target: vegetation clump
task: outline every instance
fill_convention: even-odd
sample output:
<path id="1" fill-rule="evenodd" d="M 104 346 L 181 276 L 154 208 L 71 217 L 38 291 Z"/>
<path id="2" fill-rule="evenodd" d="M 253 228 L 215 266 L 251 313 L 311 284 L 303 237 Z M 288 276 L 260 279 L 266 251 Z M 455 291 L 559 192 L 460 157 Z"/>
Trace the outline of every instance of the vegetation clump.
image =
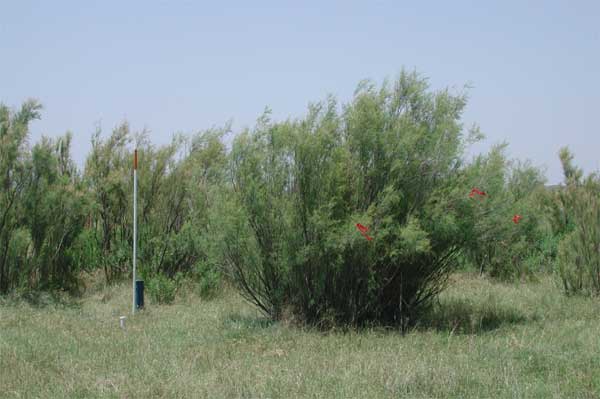
<path id="1" fill-rule="evenodd" d="M 233 202 L 226 212 L 230 214 L 231 226 L 224 238 L 223 256 L 234 279 L 247 297 L 272 317 L 279 318 L 286 310 L 309 323 L 329 322 L 354 325 L 381 323 L 406 328 L 414 324 L 446 284 L 448 276 L 457 267 L 459 255 L 472 236 L 473 228 L 464 214 L 472 214 L 475 206 L 468 198 L 468 178 L 463 167 L 464 150 L 470 137 L 465 135 L 460 119 L 466 103 L 466 95 L 453 95 L 448 91 L 430 92 L 425 79 L 404 71 L 396 81 L 378 88 L 370 82 L 363 82 L 356 91 L 354 98 L 340 113 L 333 99 L 311 106 L 306 118 L 274 124 L 265 114 L 255 129 L 239 135 L 234 142 L 231 155 L 231 172 L 233 183 Z M 368 226 L 372 239 L 359 234 L 356 223 Z"/>
<path id="2" fill-rule="evenodd" d="M 176 135 L 168 145 L 153 146 L 145 132 L 132 133 L 126 122 L 118 126 L 105 138 L 99 128 L 92 136 L 92 147 L 82 172 L 77 169 L 70 155 L 71 133 L 56 139 L 43 138 L 33 146 L 28 145 L 29 124 L 40 117 L 41 105 L 29 100 L 16 112 L 0 104 L 0 295 L 18 290 L 80 292 L 82 274 L 99 271 L 108 285 L 130 277 L 132 240 L 132 148 L 139 151 L 139 269 L 152 299 L 159 303 L 170 303 L 184 280 L 192 282 L 199 296 L 210 299 L 219 291 L 224 279 L 240 288 L 240 292 L 273 320 L 289 316 L 312 325 L 394 325 L 404 331 L 420 322 L 455 270 L 463 268 L 503 280 L 537 278 L 542 273 L 557 273 L 567 294 L 600 294 L 600 180 L 597 173 L 584 177 L 567 148 L 560 152 L 566 184 L 549 190 L 542 172 L 529 163 L 509 160 L 504 143 L 469 160 L 466 155 L 468 146 L 483 136 L 477 128 L 465 129 L 461 117 L 467 102 L 466 94 L 431 90 L 423 76 L 403 71 L 396 80 L 379 86 L 367 81 L 361 83 L 350 102 L 340 106 L 334 98 L 310 105 L 305 117 L 275 122 L 267 109 L 254 128 L 247 129 L 226 144 L 229 126 L 186 136 Z"/>

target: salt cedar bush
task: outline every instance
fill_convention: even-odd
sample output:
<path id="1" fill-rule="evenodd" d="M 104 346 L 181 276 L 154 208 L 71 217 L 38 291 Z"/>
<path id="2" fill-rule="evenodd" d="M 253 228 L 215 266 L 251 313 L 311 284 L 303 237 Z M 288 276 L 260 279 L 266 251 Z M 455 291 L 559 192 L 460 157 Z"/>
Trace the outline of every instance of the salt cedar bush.
<path id="1" fill-rule="evenodd" d="M 220 276 L 207 228 L 207 217 L 215 189 L 224 184 L 225 146 L 221 139 L 226 131 L 215 129 L 188 137 L 175 136 L 171 144 L 157 147 L 150 144 L 144 131 L 133 135 L 127 123 L 117 126 L 108 138 L 102 138 L 100 128 L 92 135 L 92 149 L 86 160 L 84 172 L 80 174 L 70 156 L 71 134 L 55 139 L 43 138 L 31 148 L 28 144 L 29 124 L 40 117 L 41 106 L 34 100 L 25 102 L 16 113 L 0 103 L 0 295 L 13 290 L 65 290 L 76 292 L 82 288 L 81 272 L 102 271 L 107 283 L 119 282 L 131 269 L 132 225 L 132 149 L 134 141 L 140 152 L 139 175 L 139 253 L 140 275 L 150 279 L 159 274 L 172 279 L 179 273 L 198 279 L 203 295 L 211 295 L 219 284 Z"/>
<path id="2" fill-rule="evenodd" d="M 93 269 L 97 268 L 103 271 L 106 281 L 110 283 L 119 280 L 126 271 L 131 263 L 130 254 L 132 232 L 130 195 L 133 187 L 130 176 L 131 165 L 128 148 L 131 141 L 129 126 L 125 123 L 112 130 L 112 134 L 107 139 L 102 139 L 100 127 L 93 135 L 91 140 L 92 148 L 87 158 L 84 173 L 84 180 L 93 203 L 88 218 L 88 227 L 92 232 L 87 238 L 86 242 L 81 244 L 81 248 L 88 249 L 82 254 L 89 263 L 88 268 Z"/>
<path id="3" fill-rule="evenodd" d="M 560 238 L 558 245 L 557 270 L 562 282 L 565 293 L 570 294 L 600 295 L 600 176 L 592 173 L 585 178 L 582 170 L 573 164 L 573 155 L 567 148 L 563 148 L 559 153 L 563 168 L 565 180 L 563 185 L 552 193 L 552 200 L 548 207 L 555 236 Z"/>
<path id="4" fill-rule="evenodd" d="M 431 91 L 424 77 L 403 71 L 396 80 L 378 85 L 368 81 L 360 82 L 350 103 L 340 105 L 333 97 L 309 106 L 306 116 L 274 123 L 268 109 L 252 129 L 246 129 L 229 144 L 225 139 L 229 126 L 184 137 L 177 134 L 169 145 L 152 146 L 145 132 L 132 133 L 125 122 L 104 139 L 100 128 L 92 136 L 92 147 L 81 176 L 69 156 L 70 135 L 54 140 L 45 139 L 30 148 L 27 141 L 29 123 L 41 116 L 36 101 L 27 102 L 16 112 L 0 105 L 0 295 L 16 288 L 73 290 L 81 286 L 80 272 L 102 270 L 108 284 L 128 277 L 131 267 L 132 227 L 132 148 L 139 149 L 138 253 L 139 275 L 149 281 L 149 291 L 166 292 L 184 277 L 196 280 L 200 296 L 212 297 L 221 286 L 221 276 L 228 275 L 246 297 L 275 320 L 289 316 L 312 325 L 394 325 L 404 330 L 418 323 L 459 262 L 471 264 L 484 274 L 507 279 L 538 271 L 547 259 L 559 261 L 567 292 L 583 289 L 594 280 L 596 228 L 581 225 L 597 218 L 597 196 L 590 194 L 594 179 L 583 181 L 578 171 L 569 164 L 565 172 L 575 183 L 548 195 L 540 171 L 528 165 L 508 161 L 501 145 L 467 163 L 464 153 L 468 145 L 481 136 L 477 129 L 465 130 L 460 118 L 467 101 L 466 95 L 445 90 Z M 550 234 L 541 234 L 542 222 L 548 223 Z M 516 213 L 522 216 L 518 223 L 511 222 Z"/>
<path id="5" fill-rule="evenodd" d="M 107 283 L 119 281 L 131 270 L 131 251 L 133 236 L 132 225 L 132 147 L 134 143 L 139 152 L 138 175 L 138 227 L 140 276 L 150 280 L 159 275 L 172 279 L 180 272 L 191 277 L 199 276 L 195 271 L 198 265 L 212 264 L 213 270 L 207 271 L 214 286 L 217 274 L 214 260 L 209 263 L 210 238 L 206 232 L 207 211 L 210 207 L 212 188 L 223 183 L 223 167 L 225 160 L 225 147 L 221 139 L 226 130 L 214 129 L 187 137 L 176 135 L 170 144 L 156 147 L 149 142 L 146 132 L 132 133 L 126 122 L 115 128 L 109 137 L 102 139 L 100 129 L 92 136 L 92 150 L 87 159 L 84 177 L 90 195 L 93 199 L 93 206 L 89 216 L 91 233 L 86 236 L 86 242 L 80 246 L 82 258 L 87 259 L 92 269 L 97 268 L 103 270 Z M 198 283 L 206 284 L 203 276 Z"/>
<path id="6" fill-rule="evenodd" d="M 485 190 L 486 195 L 470 197 L 473 206 L 466 210 L 461 217 L 469 223 L 465 230 L 469 235 L 464 244 L 463 259 L 482 274 L 486 273 L 491 277 L 506 280 L 533 276 L 537 272 L 544 270 L 542 253 L 544 239 L 550 235 L 543 227 L 546 219 L 540 198 L 544 193 L 544 178 L 540 170 L 528 163 L 509 160 L 505 153 L 507 144 L 494 145 L 488 153 L 479 155 L 464 168 L 464 177 L 467 183 Z M 520 215 L 517 220 L 514 215 Z"/>
<path id="7" fill-rule="evenodd" d="M 175 299 L 176 294 L 177 286 L 174 280 L 169 278 L 162 274 L 156 274 L 148 279 L 147 284 L 147 289 L 149 295 L 155 303 L 160 304 L 171 304 Z"/>
<path id="8" fill-rule="evenodd" d="M 310 106 L 305 118 L 277 123 L 271 121 L 268 110 L 259 120 L 255 128 L 240 135 L 233 142 L 230 165 L 233 192 L 229 204 L 221 204 L 221 231 L 223 258 L 233 279 L 246 297 L 274 319 L 290 315 L 309 324 L 324 325 L 334 324 L 355 325 L 378 324 L 395 325 L 404 330 L 416 324 L 423 312 L 446 284 L 449 275 L 457 263 L 457 256 L 465 241 L 469 227 L 461 222 L 461 214 L 471 207 L 462 169 L 463 152 L 468 142 L 460 118 L 466 103 L 466 95 L 430 91 L 426 80 L 415 73 L 402 72 L 394 83 L 385 82 L 380 88 L 370 82 L 361 82 L 351 102 L 340 108 L 333 98 Z M 373 239 L 369 241 L 356 229 L 356 222 L 367 226 Z"/>
<path id="9" fill-rule="evenodd" d="M 27 146 L 30 122 L 40 117 L 41 106 L 34 100 L 26 101 L 16 113 L 0 103 L 0 295 L 14 289 L 24 290 L 53 289 L 77 291 L 79 284 L 77 258 L 70 249 L 83 229 L 88 203 L 74 164 L 70 157 L 71 134 L 53 140 L 44 137 L 32 147 Z"/>

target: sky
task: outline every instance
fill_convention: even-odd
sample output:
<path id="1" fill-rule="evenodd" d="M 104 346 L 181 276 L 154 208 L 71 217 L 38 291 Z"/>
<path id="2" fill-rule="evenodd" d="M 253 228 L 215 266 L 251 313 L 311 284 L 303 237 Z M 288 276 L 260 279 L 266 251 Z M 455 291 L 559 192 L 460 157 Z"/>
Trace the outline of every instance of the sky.
<path id="1" fill-rule="evenodd" d="M 377 1 L 312 1 L 296 2 L 274 1 L 167 2 L 151 1 L 28 1 L 0 0 L 0 103 L 16 108 L 27 98 L 37 98 L 44 106 L 42 119 L 31 124 L 31 142 L 44 135 L 54 137 L 70 131 L 74 134 L 73 157 L 82 166 L 94 131 L 100 125 L 106 135 L 125 119 L 134 130 L 148 129 L 154 144 L 168 143 L 175 132 L 191 133 L 232 122 L 234 133 L 254 124 L 267 105 L 277 120 L 304 116 L 308 104 L 334 94 L 342 103 L 350 101 L 357 84 L 365 78 L 379 82 L 397 76 L 401 69 L 415 70 L 429 79 L 432 90 L 447 88 L 458 91 L 469 84 L 469 102 L 462 119 L 466 127 L 477 123 L 487 138 L 470 150 L 474 153 L 485 151 L 493 144 L 507 141 L 509 155 L 544 168 L 550 184 L 563 180 L 557 153 L 560 147 L 567 146 L 575 153 L 575 161 L 586 173 L 600 169 L 600 123 L 600 2 L 596 1 Z"/>

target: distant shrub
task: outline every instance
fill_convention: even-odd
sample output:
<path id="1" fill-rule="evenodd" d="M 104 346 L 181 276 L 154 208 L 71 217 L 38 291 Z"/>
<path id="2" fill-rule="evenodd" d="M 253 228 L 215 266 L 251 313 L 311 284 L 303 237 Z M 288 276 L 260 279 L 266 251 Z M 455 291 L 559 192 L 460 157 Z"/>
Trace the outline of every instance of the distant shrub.
<path id="1" fill-rule="evenodd" d="M 206 214 L 211 205 L 209 192 L 211 188 L 222 182 L 226 148 L 221 139 L 227 129 L 214 129 L 196 134 L 189 138 L 177 134 L 169 145 L 155 146 L 150 143 L 145 132 L 133 134 L 126 122 L 114 129 L 110 137 L 102 138 L 100 129 L 92 136 L 92 150 L 87 159 L 84 177 L 93 201 L 92 211 L 90 217 L 92 233 L 87 237 L 96 241 L 94 251 L 91 243 L 81 246 L 81 258 L 89 260 L 85 263 L 103 269 L 107 282 L 119 281 L 131 268 L 131 249 L 133 237 L 132 202 L 133 180 L 131 175 L 132 157 L 131 144 L 134 140 L 139 155 L 138 172 L 138 258 L 151 274 L 162 274 L 172 278 L 178 273 L 190 274 L 196 263 L 207 258 L 205 247 Z"/>
<path id="2" fill-rule="evenodd" d="M 476 157 L 474 161 L 464 169 L 465 180 L 471 185 L 484 191 L 486 195 L 472 198 L 472 204 L 461 216 L 465 223 L 466 238 L 463 253 L 465 260 L 481 273 L 485 273 L 494 278 L 506 280 L 531 276 L 542 268 L 538 262 L 543 251 L 542 245 L 544 240 L 548 235 L 543 228 L 543 211 L 539 203 L 544 190 L 544 178 L 540 170 L 527 163 L 521 163 L 507 160 L 505 153 L 506 145 L 500 145 L 492 148 L 489 153 Z M 516 223 L 512 220 L 516 214 L 522 217 Z"/>
<path id="3" fill-rule="evenodd" d="M 221 278 L 221 274 L 217 268 L 203 262 L 201 262 L 196 265 L 194 272 L 194 278 L 197 282 L 197 292 L 200 297 L 206 299 L 214 297 L 217 293 L 218 289 L 221 285 L 222 280 Z"/>
<path id="4" fill-rule="evenodd" d="M 149 295 L 154 302 L 161 304 L 168 304 L 172 303 L 175 299 L 176 294 L 177 286 L 176 282 L 169 278 L 161 274 L 157 274 L 147 280 L 147 290 Z"/>
<path id="5" fill-rule="evenodd" d="M 28 228 L 20 228 L 12 232 L 14 233 L 6 252 L 6 264 L 10 266 L 9 271 L 6 277 L 11 283 L 11 288 L 26 289 L 31 288 L 27 278 L 35 269 L 30 265 L 27 253 L 32 244 L 31 237 Z"/>
<path id="6" fill-rule="evenodd" d="M 78 266 L 80 270 L 90 272 L 99 268 L 99 260 L 101 256 L 100 248 L 97 244 L 97 240 L 95 236 L 96 232 L 94 229 L 84 229 L 74 242 L 69 250 L 75 262 Z"/>
<path id="7" fill-rule="evenodd" d="M 562 281 L 564 289 L 567 294 L 583 293 L 588 294 L 600 294 L 600 176 L 593 174 L 584 179 L 582 171 L 571 164 L 573 157 L 567 149 L 563 149 L 560 154 L 565 174 L 566 185 L 555 195 L 554 214 L 558 216 L 555 221 L 556 235 L 561 234 L 562 238 L 558 246 L 558 271 Z"/>
<path id="8" fill-rule="evenodd" d="M 89 205 L 74 163 L 70 157 L 71 134 L 51 140 L 45 137 L 31 147 L 27 145 L 30 122 L 39 118 L 41 106 L 36 101 L 26 101 L 17 113 L 0 103 L 0 294 L 5 294 L 16 288 L 35 290 L 64 290 L 75 292 L 79 287 L 78 274 L 79 268 L 71 249 L 84 228 L 85 218 Z"/>

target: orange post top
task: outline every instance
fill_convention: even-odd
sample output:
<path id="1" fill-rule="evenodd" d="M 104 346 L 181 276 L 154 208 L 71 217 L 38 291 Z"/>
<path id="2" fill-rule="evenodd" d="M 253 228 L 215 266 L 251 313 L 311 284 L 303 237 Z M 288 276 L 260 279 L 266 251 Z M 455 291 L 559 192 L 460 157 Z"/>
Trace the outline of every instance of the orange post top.
<path id="1" fill-rule="evenodd" d="M 137 170 L 138 160 L 138 153 L 136 148 L 134 151 L 134 170 Z"/>

